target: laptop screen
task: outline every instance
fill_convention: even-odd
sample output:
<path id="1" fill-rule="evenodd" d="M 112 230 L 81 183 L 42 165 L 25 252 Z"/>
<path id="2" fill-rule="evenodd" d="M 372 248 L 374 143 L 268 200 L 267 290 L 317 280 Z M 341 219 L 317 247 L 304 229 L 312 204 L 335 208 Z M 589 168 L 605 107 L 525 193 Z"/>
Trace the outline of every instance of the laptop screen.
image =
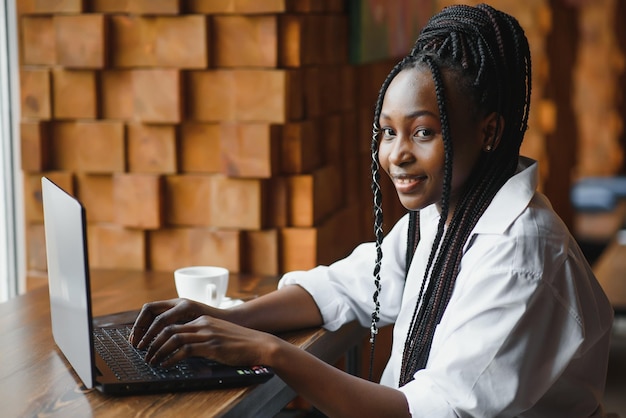
<path id="1" fill-rule="evenodd" d="M 87 268 L 87 258 L 85 218 L 85 210 L 78 201 L 47 178 L 42 177 L 42 192 L 49 289 L 53 339 L 87 388 L 92 388 L 94 384 L 93 356 L 91 338 L 92 331 L 89 280 Z"/>

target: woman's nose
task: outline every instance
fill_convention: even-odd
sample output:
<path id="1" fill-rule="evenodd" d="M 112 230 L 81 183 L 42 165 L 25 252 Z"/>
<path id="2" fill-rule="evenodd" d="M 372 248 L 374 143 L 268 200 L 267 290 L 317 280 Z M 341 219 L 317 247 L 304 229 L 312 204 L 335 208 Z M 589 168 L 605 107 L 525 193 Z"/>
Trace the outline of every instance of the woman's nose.
<path id="1" fill-rule="evenodd" d="M 402 135 L 398 135 L 394 143 L 391 151 L 389 157 L 390 162 L 395 165 L 401 165 L 414 159 L 414 157 L 411 151 L 411 142 L 406 136 Z"/>

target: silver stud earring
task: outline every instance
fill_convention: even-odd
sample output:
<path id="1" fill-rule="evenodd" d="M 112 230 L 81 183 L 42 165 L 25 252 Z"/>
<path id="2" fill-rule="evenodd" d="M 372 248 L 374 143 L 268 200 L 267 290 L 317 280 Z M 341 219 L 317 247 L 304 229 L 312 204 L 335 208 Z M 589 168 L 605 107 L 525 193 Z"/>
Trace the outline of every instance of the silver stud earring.
<path id="1" fill-rule="evenodd" d="M 487 152 L 491 152 L 493 149 L 491 145 L 486 145 L 485 150 Z"/>

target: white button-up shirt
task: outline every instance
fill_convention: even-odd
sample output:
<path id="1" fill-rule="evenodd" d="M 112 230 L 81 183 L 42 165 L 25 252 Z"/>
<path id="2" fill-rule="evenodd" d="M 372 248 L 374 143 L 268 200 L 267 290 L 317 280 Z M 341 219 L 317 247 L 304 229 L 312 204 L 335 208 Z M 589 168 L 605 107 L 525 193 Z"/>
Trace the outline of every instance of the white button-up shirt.
<path id="1" fill-rule="evenodd" d="M 426 368 L 415 373 L 414 380 L 399 388 L 406 396 L 413 417 L 557 417 L 570 418 L 602 416 L 601 402 L 605 381 L 613 311 L 578 246 L 545 197 L 537 192 L 537 162 L 522 157 L 516 174 L 501 189 L 475 227 L 466 245 L 452 296 L 435 334 Z M 403 349 L 436 230 L 439 214 L 434 205 L 421 210 L 421 237 L 405 283 L 405 259 L 409 216 L 402 217 L 384 239 L 381 275 L 381 325 L 394 324 L 392 352 L 380 384 L 398 388 Z M 373 272 L 375 256 L 374 243 L 359 245 L 348 257 L 329 266 L 319 266 L 309 271 L 287 273 L 278 285 L 299 284 L 312 295 L 320 309 L 326 329 L 333 330 L 354 319 L 369 328 L 373 308 Z"/>

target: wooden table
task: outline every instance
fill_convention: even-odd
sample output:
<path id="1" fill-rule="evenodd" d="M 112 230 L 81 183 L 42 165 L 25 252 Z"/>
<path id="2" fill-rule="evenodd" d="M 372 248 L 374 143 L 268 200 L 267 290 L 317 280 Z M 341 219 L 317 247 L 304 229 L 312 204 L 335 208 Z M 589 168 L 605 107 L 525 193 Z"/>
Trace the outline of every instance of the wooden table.
<path id="1" fill-rule="evenodd" d="M 616 314 L 621 315 L 626 315 L 626 233 L 620 232 L 618 235 L 603 252 L 593 267 L 594 272 L 615 310 Z"/>
<path id="2" fill-rule="evenodd" d="M 277 376 L 263 384 L 250 387 L 181 393 L 119 397 L 106 396 L 95 390 L 87 391 L 55 345 L 51 333 L 48 287 L 44 286 L 0 304 L 0 417 L 32 417 L 36 416 L 81 417 L 179 416 L 196 417 L 222 416 L 227 417 L 273 416 L 295 397 L 295 393 Z M 91 275 L 92 298 L 94 316 L 139 309 L 144 302 L 176 297 L 172 274 L 144 272 L 94 271 Z M 281 335 L 287 340 L 332 364 L 338 361 L 347 350 L 361 341 L 366 331 L 354 322 L 333 333 L 320 329 L 312 329 Z M 228 295 L 234 298 L 247 298 L 266 293 L 276 288 L 276 280 L 268 277 L 231 275 Z"/>

